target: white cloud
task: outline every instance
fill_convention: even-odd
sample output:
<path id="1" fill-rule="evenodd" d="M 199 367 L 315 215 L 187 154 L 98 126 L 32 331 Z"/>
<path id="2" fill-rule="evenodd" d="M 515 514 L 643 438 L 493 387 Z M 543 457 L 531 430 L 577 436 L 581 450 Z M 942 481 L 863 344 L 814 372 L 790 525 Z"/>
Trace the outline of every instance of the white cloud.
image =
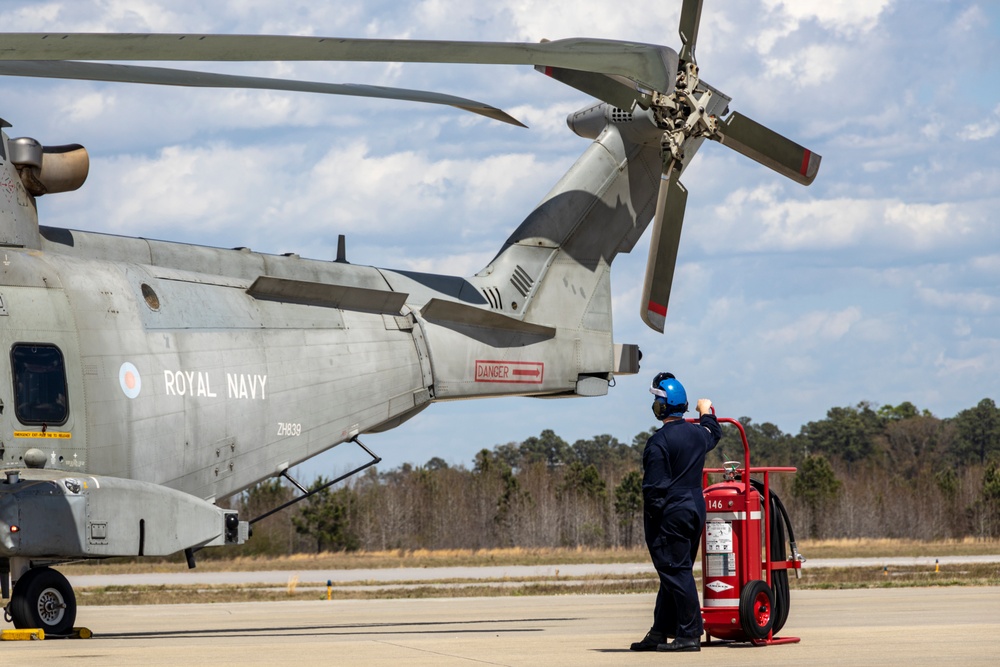
<path id="1" fill-rule="evenodd" d="M 892 0 L 763 0 L 764 7 L 773 12 L 777 12 L 791 21 L 797 30 L 804 22 L 815 21 L 821 26 L 842 34 L 864 33 L 872 31 L 878 24 L 879 18 L 892 4 Z"/>
<path id="2" fill-rule="evenodd" d="M 990 20 L 981 7 L 974 4 L 963 9 L 953 25 L 954 32 L 959 33 L 955 36 L 961 38 L 963 33 L 967 33 L 971 31 L 979 29 L 990 24 Z"/>
<path id="3" fill-rule="evenodd" d="M 851 327 L 851 331 L 855 338 L 868 344 L 883 345 L 890 345 L 898 342 L 899 324 L 893 313 L 886 317 L 869 316 L 861 320 Z"/>
<path id="4" fill-rule="evenodd" d="M 868 35 L 878 24 L 879 19 L 893 0 L 763 0 L 765 14 L 756 25 L 749 26 L 745 23 L 736 29 L 753 47 L 757 54 L 765 57 L 765 66 L 770 76 L 791 79 L 801 84 L 810 85 L 829 80 L 837 71 L 851 66 L 852 57 L 858 48 L 857 44 L 843 45 L 845 41 Z M 817 34 L 810 30 L 813 22 L 825 30 Z M 807 41 L 793 39 L 805 32 L 811 33 Z M 842 42 L 838 47 L 831 40 Z"/>
<path id="5" fill-rule="evenodd" d="M 759 12 L 750 7 L 729 39 L 743 45 L 747 52 L 742 59 L 729 62 L 729 69 L 740 72 L 746 82 L 741 90 L 736 90 L 740 99 L 748 98 L 759 104 L 775 104 L 775 100 L 802 88 L 813 89 L 824 98 L 832 91 L 833 82 L 852 86 L 855 96 L 862 98 L 875 94 L 879 95 L 880 103 L 856 108 L 841 118 L 853 124 L 892 103 L 892 97 L 882 95 L 871 77 L 871 69 L 879 65 L 886 42 L 885 31 L 876 30 L 892 0 L 867 1 L 863 0 L 762 0 Z M 760 86 L 760 70 L 764 73 L 768 86 Z M 830 98 L 826 103 L 840 104 L 844 102 Z M 783 82 L 791 83 L 792 89 L 781 88 Z M 735 9 L 727 4 L 727 9 L 735 13 Z M 805 112 L 810 105 L 800 105 Z"/>
<path id="6" fill-rule="evenodd" d="M 183 16 L 168 9 L 158 2 L 147 0 L 105 0 L 104 7 L 106 14 L 106 19 L 116 26 L 115 30 L 123 30 L 117 26 L 127 25 L 137 30 L 154 30 L 163 31 L 172 26 L 177 26 L 181 24 Z"/>
<path id="7" fill-rule="evenodd" d="M 637 3 L 575 2 L 563 0 L 541 3 L 530 0 L 511 0 L 504 3 L 518 34 L 513 38 L 535 41 L 545 38 L 556 39 L 571 37 L 628 38 L 659 43 L 677 47 L 678 40 L 676 29 L 679 17 L 679 3 Z"/>
<path id="8" fill-rule="evenodd" d="M 893 166 L 891 162 L 883 160 L 877 160 L 873 161 L 862 163 L 862 169 L 868 173 L 875 173 L 885 171 Z"/>
<path id="9" fill-rule="evenodd" d="M 988 274 L 995 274 L 1000 278 L 1000 253 L 972 258 L 969 265 L 976 270 Z"/>
<path id="10" fill-rule="evenodd" d="M 487 251 L 483 252 L 471 252 L 442 256 L 438 255 L 431 257 L 410 257 L 402 258 L 403 268 L 413 271 L 428 273 L 441 273 L 458 276 L 471 276 L 484 268 L 495 255 L 495 251 Z"/>
<path id="11" fill-rule="evenodd" d="M 869 247 L 874 243 L 888 244 L 884 250 L 893 252 L 922 252 L 981 241 L 977 234 L 990 233 L 992 222 L 979 214 L 992 206 L 984 203 L 967 211 L 954 204 L 905 203 L 895 199 L 861 199 L 847 198 L 796 200 L 788 198 L 781 185 L 771 184 L 750 190 L 739 189 L 727 196 L 724 202 L 714 208 L 718 221 L 728 234 L 740 239 L 739 247 L 756 251 L 824 250 Z"/>
<path id="12" fill-rule="evenodd" d="M 531 105 L 521 105 L 512 107 L 506 111 L 526 125 L 535 133 L 543 133 L 548 138 L 565 137 L 567 133 L 566 117 L 583 106 L 576 101 L 568 103 L 559 103 L 543 107 Z"/>
<path id="13" fill-rule="evenodd" d="M 994 345 L 991 350 L 971 356 L 962 357 L 950 356 L 944 352 L 939 353 L 933 364 L 942 376 L 958 379 L 971 376 L 976 377 L 980 376 L 996 378 L 998 352 L 1000 352 L 1000 346 Z M 986 396 L 993 397 L 988 393 L 995 390 L 984 387 L 980 393 Z M 972 404 L 966 407 L 974 407 Z"/>
<path id="14" fill-rule="evenodd" d="M 965 125 L 957 134 L 958 138 L 965 141 L 979 141 L 995 137 L 1000 131 L 1000 105 L 993 109 L 992 116 L 984 118 L 976 122 Z"/>
<path id="15" fill-rule="evenodd" d="M 790 80 L 801 86 L 817 86 L 832 80 L 849 60 L 850 53 L 847 47 L 832 45 L 811 45 L 798 51 L 791 58 L 787 53 L 777 57 L 764 59 L 766 74 L 769 78 L 782 78 Z"/>
<path id="16" fill-rule="evenodd" d="M 918 129 L 923 138 L 932 142 L 936 141 L 940 138 L 947 128 L 947 126 L 943 119 L 935 118 L 928 122 L 925 123 Z"/>
<path id="17" fill-rule="evenodd" d="M 186 2 L 187 7 L 176 7 L 154 0 L 102 0 L 98 2 L 84 0 L 79 2 L 18 3 L 24 6 L 12 10 L 9 16 L 19 25 L 19 29 L 42 32 L 63 30 L 81 32 L 134 31 L 178 31 L 180 24 L 201 13 L 195 11 L 198 3 Z"/>
<path id="18" fill-rule="evenodd" d="M 1000 296 L 993 294 L 984 294 L 978 291 L 946 291 L 917 284 L 917 294 L 921 301 L 936 308 L 944 309 L 974 314 L 985 314 L 1000 313 Z"/>
<path id="19" fill-rule="evenodd" d="M 881 202 L 884 206 L 882 218 L 890 235 L 900 240 L 902 245 L 919 250 L 931 249 L 945 243 L 954 238 L 972 235 L 974 228 L 964 215 L 951 204 L 910 204 L 895 201 L 891 202 Z"/>
<path id="20" fill-rule="evenodd" d="M 844 337 L 853 326 L 861 320 L 861 311 L 854 306 L 837 312 L 821 311 L 811 312 L 800 317 L 793 323 L 776 329 L 764 332 L 762 336 L 766 342 L 782 345 L 791 345 L 813 347 L 819 344 L 836 341 Z"/>
<path id="21" fill-rule="evenodd" d="M 255 211 L 255 193 L 275 192 L 269 169 L 280 167 L 271 154 L 259 148 L 169 146 L 152 159 L 139 156 L 122 156 L 107 160 L 95 160 L 88 193 L 99 209 L 107 211 L 98 228 L 117 233 L 135 234 L 154 230 L 162 234 L 183 232 L 204 234 L 242 225 Z"/>
<path id="22" fill-rule="evenodd" d="M 58 19 L 61 9 L 61 2 L 35 2 L 25 7 L 9 10 L 6 20 L 15 25 L 22 26 L 21 30 L 42 30 L 41 26 L 52 25 Z"/>
<path id="23" fill-rule="evenodd" d="M 95 91 L 73 97 L 64 107 L 67 121 L 80 122 L 92 121 L 101 117 L 117 105 L 117 99 L 114 93 Z"/>
<path id="24" fill-rule="evenodd" d="M 547 165 L 540 164 L 533 155 L 523 154 L 507 154 L 493 156 L 469 165 L 468 173 L 469 202 L 475 210 L 496 210 L 502 207 L 523 188 L 526 183 L 534 182 L 549 171 Z"/>
<path id="25" fill-rule="evenodd" d="M 484 158 L 434 159 L 417 150 L 375 154 L 366 141 L 358 139 L 322 152 L 313 164 L 307 160 L 313 149 L 304 144 L 235 146 L 225 143 L 167 146 L 151 156 L 129 155 L 94 159 L 89 184 L 79 193 L 53 201 L 54 210 L 43 212 L 45 223 L 165 238 L 182 238 L 226 247 L 244 245 L 268 252 L 297 251 L 304 255 L 314 251 L 315 240 L 350 232 L 360 246 L 371 245 L 364 237 L 377 237 L 386 246 L 410 246 L 408 251 L 394 254 L 411 269 L 423 270 L 453 262 L 433 260 L 420 245 L 451 253 L 452 257 L 476 257 L 474 272 L 480 270 L 495 250 L 544 192 L 544 184 L 555 180 L 553 166 L 530 154 L 503 154 Z M 89 221 L 80 219 L 81 198 L 86 198 L 86 208 L 106 213 Z M 462 243 L 480 246 L 464 253 L 456 250 Z M 368 259 L 385 267 L 385 255 Z M 520 205 L 513 216 L 508 212 L 514 202 Z M 458 262 L 464 271 L 472 264 Z"/>
<path id="26" fill-rule="evenodd" d="M 495 211 L 507 206 L 549 169 L 530 154 L 491 155 L 483 159 L 431 159 L 422 153 L 407 151 L 381 155 L 372 154 L 364 140 L 357 140 L 345 146 L 332 148 L 313 168 L 304 187 L 295 188 L 297 196 L 282 208 L 285 215 L 309 217 L 316 211 L 329 211 L 331 218 L 347 229 L 419 233 L 420 225 L 433 224 L 436 235 L 460 234 L 468 228 L 481 233 L 484 226 L 501 220 L 508 225 L 513 222 L 498 217 Z M 406 209 L 399 209 L 397 201 L 406 202 Z M 387 186 L 393 199 L 385 199 Z"/>

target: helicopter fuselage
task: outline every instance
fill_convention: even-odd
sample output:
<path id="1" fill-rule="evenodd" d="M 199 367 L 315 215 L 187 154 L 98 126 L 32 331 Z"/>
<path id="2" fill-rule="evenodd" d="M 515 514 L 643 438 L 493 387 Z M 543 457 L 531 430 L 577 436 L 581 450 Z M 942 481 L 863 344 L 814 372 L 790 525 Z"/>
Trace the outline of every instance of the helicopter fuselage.
<path id="1" fill-rule="evenodd" d="M 0 250 L 0 347 L 9 351 L 9 382 L 0 382 L 2 462 L 4 468 L 23 467 L 30 449 L 47 469 L 113 476 L 164 485 L 209 500 L 225 497 L 358 435 L 397 426 L 437 399 L 510 394 L 553 394 L 573 392 L 579 378 L 573 354 L 558 355 L 556 332 L 526 325 L 502 335 L 522 343 L 498 352 L 491 335 L 478 341 L 455 331 L 460 323 L 433 323 L 420 314 L 420 303 L 389 285 L 420 278 L 351 264 L 42 228 L 42 250 L 10 248 Z M 428 338 L 445 336 L 452 331 L 437 379 Z M 439 299 L 437 309 L 466 308 L 473 306 Z"/>

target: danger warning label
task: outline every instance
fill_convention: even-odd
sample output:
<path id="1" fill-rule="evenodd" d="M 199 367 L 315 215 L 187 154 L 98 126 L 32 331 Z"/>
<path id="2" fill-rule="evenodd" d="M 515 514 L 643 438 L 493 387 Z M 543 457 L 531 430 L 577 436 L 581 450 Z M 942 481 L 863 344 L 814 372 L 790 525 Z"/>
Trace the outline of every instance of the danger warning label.
<path id="1" fill-rule="evenodd" d="M 540 362 L 506 361 L 478 360 L 475 363 L 475 382 L 484 382 L 517 383 L 542 384 L 544 375 L 544 363 Z"/>

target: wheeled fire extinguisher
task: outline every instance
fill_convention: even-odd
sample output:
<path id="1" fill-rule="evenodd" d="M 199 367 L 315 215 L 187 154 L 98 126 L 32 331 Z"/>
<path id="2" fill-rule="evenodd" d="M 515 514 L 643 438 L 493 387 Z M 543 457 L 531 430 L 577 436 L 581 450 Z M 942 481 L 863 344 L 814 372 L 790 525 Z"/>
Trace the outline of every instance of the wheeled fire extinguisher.
<path id="1" fill-rule="evenodd" d="M 703 479 L 706 508 L 706 524 L 702 539 L 703 617 L 707 639 L 747 641 L 760 645 L 799 642 L 797 637 L 776 637 L 788 617 L 789 604 L 788 569 L 794 569 L 798 573 L 804 560 L 797 552 L 792 528 L 783 504 L 770 489 L 770 473 L 796 472 L 794 467 L 750 467 L 749 444 L 742 424 L 731 418 L 720 418 L 718 422 L 736 425 L 741 436 L 744 449 L 744 464 L 728 460 L 722 469 L 705 469 Z M 723 473 L 723 482 L 708 485 L 709 473 Z M 751 474 L 762 473 L 763 481 L 751 480 Z M 792 558 L 786 556 L 786 530 Z"/>

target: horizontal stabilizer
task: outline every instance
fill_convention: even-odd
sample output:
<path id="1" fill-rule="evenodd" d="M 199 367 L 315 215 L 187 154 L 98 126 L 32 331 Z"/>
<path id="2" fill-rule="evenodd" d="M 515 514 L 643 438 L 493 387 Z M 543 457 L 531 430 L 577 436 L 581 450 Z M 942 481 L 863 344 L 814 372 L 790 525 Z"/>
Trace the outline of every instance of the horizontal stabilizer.
<path id="1" fill-rule="evenodd" d="M 431 299 L 421 310 L 421 315 L 428 321 L 444 324 L 454 324 L 504 330 L 512 332 L 551 337 L 555 337 L 556 329 L 552 327 L 523 322 L 501 314 L 456 302 L 437 299 Z"/>
<path id="2" fill-rule="evenodd" d="M 246 292 L 257 299 L 376 313 L 399 314 L 401 309 L 409 295 L 405 293 L 348 286 L 278 278 L 269 276 L 259 276 Z"/>

